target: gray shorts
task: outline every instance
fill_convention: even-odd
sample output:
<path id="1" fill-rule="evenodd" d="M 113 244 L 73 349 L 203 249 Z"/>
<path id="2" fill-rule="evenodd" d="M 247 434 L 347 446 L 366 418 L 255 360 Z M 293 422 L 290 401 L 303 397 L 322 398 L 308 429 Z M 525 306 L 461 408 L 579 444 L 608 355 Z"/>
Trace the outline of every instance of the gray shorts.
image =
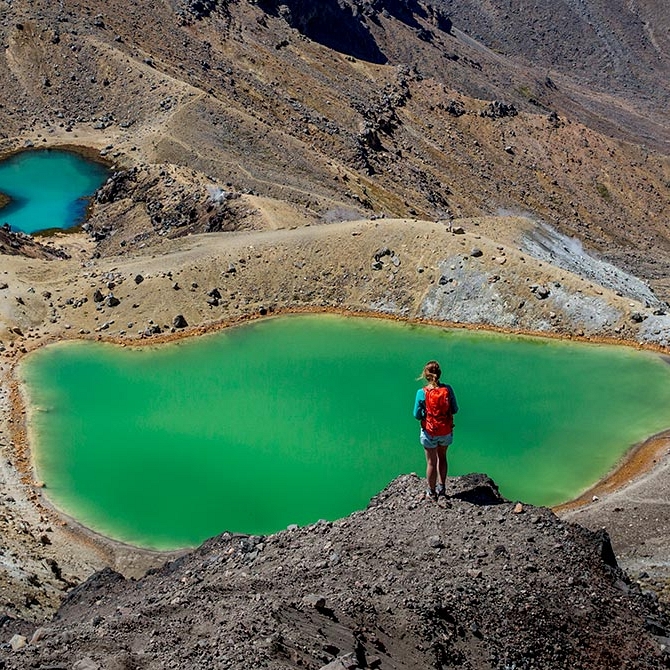
<path id="1" fill-rule="evenodd" d="M 421 429 L 420 434 L 420 441 L 422 446 L 426 449 L 432 449 L 438 446 L 449 446 L 453 441 L 453 433 L 440 436 L 431 436 L 426 433 L 424 429 Z"/>

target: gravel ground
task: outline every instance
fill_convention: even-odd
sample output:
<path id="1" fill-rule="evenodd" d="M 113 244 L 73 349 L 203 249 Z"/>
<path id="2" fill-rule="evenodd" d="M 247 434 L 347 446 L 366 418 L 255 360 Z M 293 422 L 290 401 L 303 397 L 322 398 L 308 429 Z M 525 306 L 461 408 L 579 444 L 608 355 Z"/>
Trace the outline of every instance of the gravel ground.
<path id="1" fill-rule="evenodd" d="M 70 593 L 55 619 L 41 626 L 5 621 L 0 633 L 5 644 L 3 664 L 7 670 L 34 668 L 288 668 L 415 668 L 420 667 L 609 669 L 667 667 L 668 622 L 653 595 L 645 593 L 618 569 L 606 533 L 594 533 L 559 519 L 549 510 L 501 500 L 493 483 L 484 476 L 473 475 L 449 481 L 449 497 L 437 503 L 423 499 L 423 482 L 413 474 L 398 478 L 372 500 L 367 509 L 335 522 L 322 522 L 264 537 L 224 534 L 205 543 L 201 548 L 133 582 L 110 570 L 102 571 Z"/>

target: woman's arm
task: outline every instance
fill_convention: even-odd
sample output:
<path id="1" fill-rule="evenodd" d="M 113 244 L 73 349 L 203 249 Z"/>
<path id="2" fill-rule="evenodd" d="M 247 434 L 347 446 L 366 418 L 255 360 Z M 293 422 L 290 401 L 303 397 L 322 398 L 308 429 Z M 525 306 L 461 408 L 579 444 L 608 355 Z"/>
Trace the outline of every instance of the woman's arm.
<path id="1" fill-rule="evenodd" d="M 450 395 L 450 405 L 452 414 L 456 414 L 458 411 L 458 405 L 455 394 L 452 387 L 449 384 L 448 387 Z"/>
<path id="2" fill-rule="evenodd" d="M 425 417 L 425 393 L 423 388 L 417 390 L 414 406 L 413 415 L 415 419 L 419 420 L 423 420 Z"/>

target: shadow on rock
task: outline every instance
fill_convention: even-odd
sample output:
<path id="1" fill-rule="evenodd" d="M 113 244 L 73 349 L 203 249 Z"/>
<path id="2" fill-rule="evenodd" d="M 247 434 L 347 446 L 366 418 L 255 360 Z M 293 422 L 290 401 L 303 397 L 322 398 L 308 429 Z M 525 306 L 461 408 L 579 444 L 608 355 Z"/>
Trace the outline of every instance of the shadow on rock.
<path id="1" fill-rule="evenodd" d="M 329 48 L 362 60 L 378 64 L 385 64 L 388 60 L 379 47 L 360 14 L 354 12 L 350 6 L 342 5 L 335 0 L 283 0 L 260 0 L 258 4 L 264 11 L 275 16 L 281 16 L 290 26 L 309 38 Z"/>
<path id="2" fill-rule="evenodd" d="M 452 498 L 462 500 L 477 505 L 496 505 L 507 502 L 501 495 L 496 484 L 491 478 L 486 475 L 477 473 L 473 473 L 457 478 L 453 483 Z"/>

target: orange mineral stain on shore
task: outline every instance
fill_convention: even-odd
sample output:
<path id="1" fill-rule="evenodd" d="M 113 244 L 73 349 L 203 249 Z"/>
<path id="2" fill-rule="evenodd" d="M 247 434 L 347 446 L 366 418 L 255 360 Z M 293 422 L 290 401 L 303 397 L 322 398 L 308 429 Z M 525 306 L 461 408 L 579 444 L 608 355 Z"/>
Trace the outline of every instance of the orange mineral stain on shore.
<path id="1" fill-rule="evenodd" d="M 632 448 L 606 477 L 601 480 L 578 497 L 572 500 L 553 507 L 553 511 L 558 514 L 579 508 L 593 501 L 594 496 L 600 498 L 624 488 L 633 481 L 643 475 L 653 470 L 660 461 L 670 453 L 670 430 L 666 430 L 653 436 Z"/>

